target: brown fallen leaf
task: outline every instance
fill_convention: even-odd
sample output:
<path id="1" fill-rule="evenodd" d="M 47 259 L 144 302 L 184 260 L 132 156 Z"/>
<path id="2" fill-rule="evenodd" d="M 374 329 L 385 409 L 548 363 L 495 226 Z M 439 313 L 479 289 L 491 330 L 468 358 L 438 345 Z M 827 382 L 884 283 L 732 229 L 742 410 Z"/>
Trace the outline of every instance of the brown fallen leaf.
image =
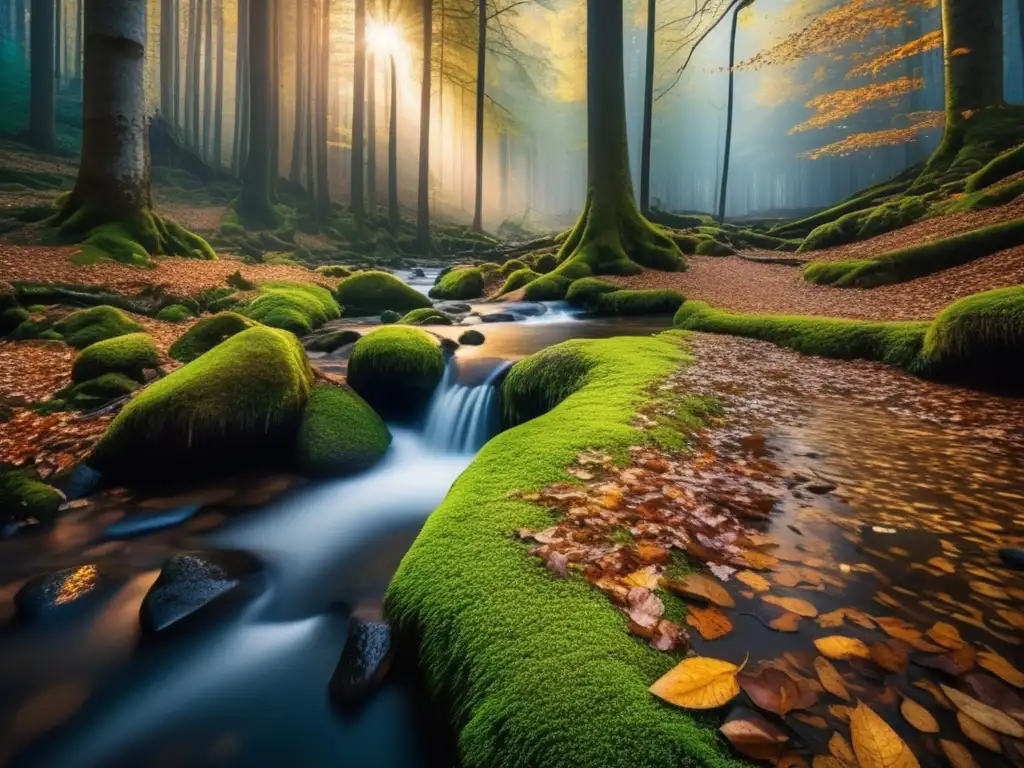
<path id="1" fill-rule="evenodd" d="M 774 764 L 774 768 L 807 768 L 807 763 L 803 756 L 793 753 L 787 753 L 778 759 Z"/>
<path id="2" fill-rule="evenodd" d="M 923 733 L 939 733 L 939 724 L 929 711 L 912 699 L 905 697 L 902 702 L 900 708 L 903 716 L 914 728 Z"/>
<path id="3" fill-rule="evenodd" d="M 1024 611 L 1001 608 L 996 611 L 999 616 L 1011 627 L 1018 630 L 1024 630 Z"/>
<path id="4" fill-rule="evenodd" d="M 626 575 L 623 580 L 630 588 L 637 587 L 652 590 L 656 589 L 659 585 L 660 577 L 657 567 L 652 565 Z"/>
<path id="5" fill-rule="evenodd" d="M 927 631 L 927 635 L 937 644 L 947 649 L 955 651 L 962 647 L 965 643 L 958 630 L 954 625 L 944 622 L 937 622 Z"/>
<path id="6" fill-rule="evenodd" d="M 1001 753 L 1002 749 L 999 736 L 993 731 L 961 710 L 957 715 L 958 724 L 966 737 L 975 743 L 995 753 Z"/>
<path id="7" fill-rule="evenodd" d="M 630 620 L 642 627 L 649 628 L 655 628 L 664 611 L 664 606 L 661 600 L 651 590 L 640 587 L 633 587 L 627 594 L 626 612 Z"/>
<path id="8" fill-rule="evenodd" d="M 730 619 L 716 607 L 701 608 L 690 606 L 686 618 L 686 623 L 697 630 L 704 640 L 713 640 L 724 636 L 730 633 L 734 627 Z"/>
<path id="9" fill-rule="evenodd" d="M 812 768 L 847 768 L 844 764 L 832 756 L 817 755 L 813 759 Z"/>
<path id="10" fill-rule="evenodd" d="M 858 762 L 861 768 L 919 768 L 919 763 L 910 748 L 888 724 L 863 702 L 859 702 L 850 719 L 852 746 Z"/>
<path id="11" fill-rule="evenodd" d="M 719 729 L 737 751 L 746 756 L 756 760 L 774 760 L 781 757 L 785 743 L 790 739 L 782 730 L 758 714 L 748 710 L 743 710 L 741 715 L 730 719 Z"/>
<path id="12" fill-rule="evenodd" d="M 875 621 L 882 630 L 891 637 L 907 643 L 917 650 L 926 653 L 943 653 L 943 647 L 927 641 L 922 633 L 916 627 L 902 619 L 895 617 L 875 617 Z"/>
<path id="13" fill-rule="evenodd" d="M 927 563 L 940 571 L 950 574 L 954 573 L 956 570 L 956 565 L 946 558 L 942 557 L 932 557 Z"/>
<path id="14" fill-rule="evenodd" d="M 868 647 L 860 639 L 843 636 L 836 635 L 814 639 L 815 646 L 821 654 L 831 659 L 844 659 L 855 658 L 870 659 L 871 655 Z"/>
<path id="15" fill-rule="evenodd" d="M 735 576 L 736 579 L 749 587 L 756 592 L 764 592 L 769 591 L 771 587 L 771 583 L 761 575 L 752 571 L 746 570 L 738 572 Z"/>
<path id="16" fill-rule="evenodd" d="M 972 646 L 966 645 L 958 650 L 943 654 L 937 654 L 915 657 L 914 662 L 923 666 L 939 670 L 953 677 L 961 676 L 974 668 L 976 652 Z"/>
<path id="17" fill-rule="evenodd" d="M 814 661 L 814 668 L 818 678 L 825 690 L 831 694 L 849 702 L 851 698 L 846 688 L 845 683 L 839 673 L 831 663 L 826 659 L 822 657 L 817 657 Z"/>
<path id="18" fill-rule="evenodd" d="M 712 709 L 723 705 L 739 694 L 740 688 L 737 677 L 742 667 L 725 661 L 706 657 L 692 657 L 684 660 L 654 683 L 650 688 L 651 693 L 672 704 L 687 709 Z"/>
<path id="19" fill-rule="evenodd" d="M 959 743 L 944 739 L 939 739 L 939 745 L 943 753 L 953 768 L 980 768 L 968 749 Z"/>
<path id="20" fill-rule="evenodd" d="M 778 606 L 792 613 L 805 618 L 814 618 L 819 614 L 814 605 L 807 601 L 799 598 L 777 596 L 777 595 L 766 594 L 761 597 L 764 602 Z"/>
<path id="21" fill-rule="evenodd" d="M 886 641 L 874 643 L 870 646 L 871 659 L 882 669 L 895 674 L 900 674 L 906 670 L 909 662 L 909 655 L 904 644 L 897 640 L 891 639 Z"/>
<path id="22" fill-rule="evenodd" d="M 799 625 L 801 621 L 801 617 L 794 613 L 787 612 L 769 622 L 769 627 L 774 630 L 782 632 L 795 632 L 799 631 Z"/>
<path id="23" fill-rule="evenodd" d="M 938 685 L 930 680 L 924 680 L 914 681 L 913 685 L 918 688 L 926 691 L 932 695 L 940 706 L 952 710 L 956 708 L 953 705 L 941 690 Z"/>
<path id="24" fill-rule="evenodd" d="M 977 654 L 977 661 L 978 665 L 997 676 L 1012 686 L 1019 688 L 1024 688 L 1024 674 L 1010 663 L 1007 659 L 990 649 Z"/>
<path id="25" fill-rule="evenodd" d="M 819 729 L 824 729 L 828 727 L 828 724 L 824 717 L 807 713 L 797 712 L 790 715 L 796 720 L 811 727 Z"/>
<path id="26" fill-rule="evenodd" d="M 964 713 L 989 729 L 1014 738 L 1024 738 L 1024 725 L 1014 719 L 1008 715 L 960 691 L 945 685 L 940 685 L 941 689 L 958 710 Z"/>
<path id="27" fill-rule="evenodd" d="M 1009 715 L 1015 719 L 1024 722 L 1024 698 L 1011 688 L 996 678 L 986 674 L 976 672 L 963 676 L 962 681 L 970 690 L 975 697 L 984 703 Z"/>
<path id="28" fill-rule="evenodd" d="M 983 596 L 997 600 L 1011 600 L 1010 596 L 1003 588 L 985 581 L 969 581 L 968 586 L 977 593 Z"/>
<path id="29" fill-rule="evenodd" d="M 852 747 L 845 737 L 837 731 L 833 733 L 829 741 L 829 750 L 832 755 L 842 763 L 849 764 L 855 764 L 857 759 L 855 755 Z"/>
<path id="30" fill-rule="evenodd" d="M 848 724 L 853 711 L 851 707 L 840 705 L 829 705 L 829 713 L 839 721 Z"/>
<path id="31" fill-rule="evenodd" d="M 682 596 L 708 603 L 721 607 L 735 607 L 735 601 L 720 582 L 703 574 L 691 573 L 678 580 L 664 580 L 664 586 L 670 590 Z"/>
<path id="32" fill-rule="evenodd" d="M 807 683 L 813 682 L 789 672 L 772 661 L 761 661 L 753 671 L 740 673 L 736 679 L 743 690 L 760 709 L 783 717 L 792 710 L 809 708 L 818 701 L 818 692 Z"/>

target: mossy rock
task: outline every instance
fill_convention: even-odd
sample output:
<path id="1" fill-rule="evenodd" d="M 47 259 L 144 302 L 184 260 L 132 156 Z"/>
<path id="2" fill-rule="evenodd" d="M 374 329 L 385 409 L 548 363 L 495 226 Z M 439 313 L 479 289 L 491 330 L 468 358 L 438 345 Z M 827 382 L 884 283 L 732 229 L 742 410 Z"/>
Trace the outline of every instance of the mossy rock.
<path id="1" fill-rule="evenodd" d="M 479 346 L 485 343 L 486 339 L 483 333 L 474 329 L 470 329 L 461 334 L 458 340 L 459 345 L 475 346 Z"/>
<path id="2" fill-rule="evenodd" d="M 87 347 L 78 354 L 73 363 L 72 370 L 72 379 L 75 384 L 98 378 L 109 373 L 120 373 L 141 383 L 145 381 L 144 370 L 158 368 L 161 361 L 160 354 L 152 338 L 144 333 L 135 333 L 101 341 Z"/>
<path id="3" fill-rule="evenodd" d="M 484 295 L 486 282 L 483 271 L 478 268 L 458 268 L 450 271 L 440 277 L 438 281 L 431 289 L 429 293 L 431 298 L 454 301 L 464 301 L 479 298 Z"/>
<path id="4" fill-rule="evenodd" d="M 431 335 L 417 328 L 394 326 L 368 333 L 356 343 L 349 361 L 347 379 L 352 388 L 386 418 L 408 419 L 419 414 L 433 393 L 444 372 L 445 358 L 438 341 Z"/>
<path id="5" fill-rule="evenodd" d="M 566 299 L 575 306 L 589 309 L 596 306 L 598 300 L 602 295 L 618 291 L 620 287 L 599 278 L 583 278 L 572 283 L 566 294 Z"/>
<path id="6" fill-rule="evenodd" d="M 216 315 L 201 319 L 171 345 L 169 353 L 172 358 L 186 364 L 197 358 L 238 333 L 255 326 L 255 321 L 233 312 L 222 312 Z"/>
<path id="7" fill-rule="evenodd" d="M 54 330 L 62 334 L 66 342 L 77 349 L 83 349 L 97 342 L 129 334 L 140 332 L 144 330 L 141 325 L 119 309 L 105 305 L 101 305 L 73 312 L 54 324 Z"/>
<path id="8" fill-rule="evenodd" d="M 32 518 L 44 523 L 51 521 L 57 514 L 61 505 L 67 500 L 59 490 L 44 483 L 25 471 L 0 471 L 0 524 Z"/>
<path id="9" fill-rule="evenodd" d="M 401 313 L 391 310 L 386 310 L 378 317 L 382 325 L 390 325 L 398 323 L 402 317 Z"/>
<path id="10" fill-rule="evenodd" d="M 72 387 L 67 396 L 67 401 L 74 407 L 80 410 L 87 410 L 99 407 L 139 389 L 140 385 L 136 380 L 122 373 L 113 372 L 104 374 L 94 379 L 85 381 Z"/>
<path id="11" fill-rule="evenodd" d="M 528 301 L 557 301 L 565 299 L 568 290 L 573 281 L 567 277 L 557 274 L 543 274 L 541 277 L 527 284 L 524 293 L 524 299 Z"/>
<path id="12" fill-rule="evenodd" d="M 735 249 L 726 244 L 714 239 L 704 240 L 697 244 L 695 251 L 697 255 L 717 257 L 725 257 L 735 255 Z"/>
<path id="13" fill-rule="evenodd" d="M 543 253 L 536 257 L 533 266 L 533 270 L 541 274 L 547 274 L 554 271 L 558 266 L 559 263 L 556 255 L 552 253 Z"/>
<path id="14" fill-rule="evenodd" d="M 193 361 L 147 387 L 117 415 L 87 462 L 96 469 L 118 479 L 166 478 L 179 472 L 209 475 L 237 467 L 271 464 L 287 458 L 313 385 L 313 374 L 302 346 L 291 333 L 259 325 L 236 334 Z"/>
<path id="15" fill-rule="evenodd" d="M 330 332 L 316 337 L 311 341 L 307 342 L 308 348 L 313 351 L 329 353 L 341 347 L 357 342 L 363 336 L 360 332 L 349 329 Z"/>
<path id="16" fill-rule="evenodd" d="M 517 290 L 526 286 L 542 276 L 528 268 L 523 268 L 512 273 L 508 276 L 499 293 L 503 295 Z"/>
<path id="17" fill-rule="evenodd" d="M 337 300 L 344 308 L 346 317 L 362 317 L 379 316 L 382 312 L 389 310 L 403 314 L 419 308 L 430 307 L 432 303 L 428 298 L 389 273 L 378 271 L 368 271 L 356 274 L 344 280 L 336 291 Z"/>
<path id="18" fill-rule="evenodd" d="M 519 259 L 510 259 L 500 266 L 500 272 L 502 277 L 508 277 L 515 272 L 524 269 L 528 269 L 528 265 L 523 261 Z"/>
<path id="19" fill-rule="evenodd" d="M 282 281 L 274 281 L 261 284 L 258 289 L 260 294 L 245 307 L 243 314 L 264 325 L 289 331 L 299 336 L 307 335 L 327 322 L 341 317 L 341 309 L 330 291 L 320 285 Z"/>
<path id="20" fill-rule="evenodd" d="M 635 316 L 665 314 L 673 314 L 678 310 L 685 300 L 681 293 L 671 290 L 618 290 L 618 291 L 600 294 L 590 308 L 593 314 L 612 316 Z"/>
<path id="21" fill-rule="evenodd" d="M 181 304 L 171 304 L 161 309 L 156 315 L 156 319 L 168 322 L 177 323 L 183 322 L 194 317 L 193 312 L 187 307 Z"/>
<path id="22" fill-rule="evenodd" d="M 335 278 L 347 278 L 353 273 L 348 267 L 341 265 L 323 265 L 316 268 L 316 272 L 326 277 Z"/>
<path id="23" fill-rule="evenodd" d="M 924 339 L 923 358 L 936 375 L 990 386 L 1017 393 L 1024 392 L 1024 286 L 1014 286 L 971 295 L 954 303 L 945 309 L 929 327 Z"/>
<path id="24" fill-rule="evenodd" d="M 360 397 L 348 388 L 317 384 L 313 390 L 302 417 L 296 442 L 296 462 L 301 473 L 314 477 L 341 476 L 368 469 L 383 457 L 391 441 L 390 433 L 380 416 Z"/>
<path id="25" fill-rule="evenodd" d="M 403 317 L 397 322 L 401 325 L 453 325 L 452 318 L 443 312 L 435 308 L 424 308 L 422 309 L 414 310 Z"/>
<path id="26" fill-rule="evenodd" d="M 5 335 L 12 332 L 30 318 L 30 313 L 21 307 L 13 306 L 5 309 L 0 314 L 0 335 Z"/>

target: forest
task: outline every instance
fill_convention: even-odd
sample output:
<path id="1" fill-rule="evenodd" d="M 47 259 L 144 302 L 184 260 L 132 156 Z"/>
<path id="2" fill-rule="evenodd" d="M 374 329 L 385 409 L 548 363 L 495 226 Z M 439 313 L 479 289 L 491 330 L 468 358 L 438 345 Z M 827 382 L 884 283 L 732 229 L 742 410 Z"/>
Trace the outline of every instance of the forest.
<path id="1" fill-rule="evenodd" d="M 1024 740 L 1024 0 L 0 0 L 0 766 L 348 765 L 405 768 L 639 768 L 674 765 L 696 768 L 1023 768 Z"/>

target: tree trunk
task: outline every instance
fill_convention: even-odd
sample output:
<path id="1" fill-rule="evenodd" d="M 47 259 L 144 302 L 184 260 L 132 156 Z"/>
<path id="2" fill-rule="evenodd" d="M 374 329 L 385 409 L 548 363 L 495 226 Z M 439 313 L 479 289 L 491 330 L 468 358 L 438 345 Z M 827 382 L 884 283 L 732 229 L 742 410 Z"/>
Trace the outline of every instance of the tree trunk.
<path id="1" fill-rule="evenodd" d="M 367 84 L 368 101 L 367 106 L 367 185 L 368 209 L 371 216 L 376 216 L 377 199 L 376 188 L 377 181 L 376 142 L 376 60 L 371 53 L 368 57 Z"/>
<path id="2" fill-rule="evenodd" d="M 309 18 L 307 33 L 306 59 L 307 81 L 307 110 L 305 119 L 306 131 L 306 178 L 308 191 L 312 200 L 316 200 L 316 162 L 318 155 L 316 150 L 315 127 L 315 112 L 319 89 L 317 73 L 317 63 L 319 59 L 317 51 L 320 37 L 318 32 L 319 8 L 318 3 L 314 2 L 308 6 Z"/>
<path id="3" fill-rule="evenodd" d="M 248 47 L 249 25 L 248 2 L 240 0 L 237 4 L 237 28 L 235 112 L 232 169 L 235 174 L 240 176 L 248 152 L 246 132 L 249 121 L 248 112 L 249 85 L 248 80 Z"/>
<path id="4" fill-rule="evenodd" d="M 357 223 L 361 224 L 365 215 L 364 202 L 364 181 L 365 175 L 364 158 L 365 92 L 366 66 L 366 43 L 365 39 L 366 21 L 366 0 L 355 0 L 354 21 L 354 65 L 352 103 L 352 139 L 350 185 L 350 206 Z"/>
<path id="5" fill-rule="evenodd" d="M 58 84 L 62 79 L 63 53 L 62 47 L 63 43 L 62 23 L 62 0 L 54 0 L 53 4 L 54 16 L 54 79 Z"/>
<path id="6" fill-rule="evenodd" d="M 672 240 L 648 222 L 640 213 L 633 195 L 628 152 L 623 65 L 623 0 L 587 0 L 588 161 L 588 193 L 583 213 L 560 251 L 561 270 L 572 272 L 585 266 L 595 273 L 629 274 L 639 272 L 638 264 L 658 269 L 677 270 L 683 266 L 682 255 Z"/>
<path id="7" fill-rule="evenodd" d="M 192 121 L 193 149 L 201 156 L 202 149 L 201 145 L 202 139 L 201 129 L 202 107 L 201 101 L 202 63 L 201 59 L 203 27 L 203 0 L 195 0 L 196 12 L 193 45 L 194 66 L 190 83 L 191 97 L 193 102 Z"/>
<path id="8" fill-rule="evenodd" d="M 30 110 L 27 140 L 30 145 L 44 152 L 54 152 L 57 146 L 56 131 L 54 50 L 54 0 L 32 0 L 30 25 Z"/>
<path id="9" fill-rule="evenodd" d="M 180 1 L 172 4 L 173 21 L 173 102 L 173 110 L 172 123 L 176 128 L 180 128 L 181 109 L 180 105 L 181 93 L 181 62 L 180 39 L 180 19 L 181 5 Z"/>
<path id="10" fill-rule="evenodd" d="M 174 115 L 174 60 L 177 54 L 175 37 L 173 29 L 175 0 L 161 0 L 160 11 L 160 44 L 159 48 L 160 64 L 160 111 L 165 120 L 173 125 Z"/>
<path id="11" fill-rule="evenodd" d="M 217 0 L 217 50 L 215 96 L 215 108 L 214 131 L 212 160 L 215 167 L 220 170 L 222 163 L 223 124 L 224 76 L 224 0 Z"/>
<path id="12" fill-rule="evenodd" d="M 306 114 L 306 85 L 307 81 L 304 76 L 306 69 L 303 63 L 303 56 L 306 52 L 305 27 L 305 3 L 296 3 L 296 27 L 295 50 L 296 61 L 295 70 L 295 95 L 294 126 L 291 161 L 289 175 L 289 180 L 295 184 L 301 184 L 304 153 L 305 149 L 304 144 L 306 127 L 304 121 Z"/>
<path id="13" fill-rule="evenodd" d="M 398 105 L 397 90 L 398 86 L 395 61 L 393 56 L 390 56 L 390 78 L 389 82 L 390 102 L 388 159 L 388 216 L 389 224 L 392 234 L 397 234 L 400 224 L 400 213 L 398 191 L 397 145 L 398 139 Z"/>
<path id="14" fill-rule="evenodd" d="M 199 121 L 198 108 L 199 102 L 198 83 L 199 51 L 197 35 L 198 29 L 198 0 L 190 0 L 189 5 L 186 70 L 184 94 L 185 98 L 185 132 L 189 146 L 195 150 L 198 140 L 198 129 Z"/>
<path id="15" fill-rule="evenodd" d="M 202 145 L 204 159 L 211 159 L 213 104 L 213 7 L 213 0 L 205 0 L 205 39 L 203 68 L 204 74 L 203 97 L 203 130 Z"/>
<path id="16" fill-rule="evenodd" d="M 645 83 L 641 157 L 641 176 L 640 209 L 643 215 L 649 215 L 650 211 L 651 161 L 652 139 L 654 75 L 655 65 L 656 22 L 656 0 L 648 0 L 647 19 Z"/>
<path id="17" fill-rule="evenodd" d="M 329 216 L 331 209 L 331 201 L 329 185 L 329 167 L 328 126 L 330 59 L 331 55 L 330 44 L 330 0 L 323 0 L 320 22 L 320 53 L 318 61 L 317 138 L 318 151 L 321 155 L 317 164 L 317 206 L 319 214 L 323 217 Z"/>
<path id="18" fill-rule="evenodd" d="M 239 214 L 247 224 L 257 227 L 273 226 L 276 220 L 271 203 L 271 121 L 270 112 L 272 103 L 271 92 L 272 82 L 270 57 L 271 35 L 271 11 L 270 0 L 249 0 L 248 4 L 249 148 L 242 176 L 242 188 L 238 201 Z"/>
<path id="19" fill-rule="evenodd" d="M 432 63 L 432 16 L 433 0 L 423 0 L 422 5 L 423 27 L 423 60 L 421 86 L 419 161 L 417 212 L 417 242 L 421 251 L 426 254 L 431 248 L 429 225 L 430 221 L 429 206 L 429 167 Z"/>
<path id="20" fill-rule="evenodd" d="M 479 0 L 479 19 L 477 61 L 476 118 L 475 135 L 475 185 L 474 216 L 472 229 L 477 232 L 482 232 L 483 184 L 484 132 L 484 105 L 486 85 L 487 6 L 486 0 Z"/>
<path id="21" fill-rule="evenodd" d="M 734 11 L 731 29 L 730 44 L 728 93 L 724 152 L 723 156 L 721 181 L 719 192 L 717 219 L 720 223 L 724 222 L 728 189 L 734 108 L 734 76 L 736 39 L 739 13 L 745 4 L 741 2 Z"/>
<path id="22" fill-rule="evenodd" d="M 271 203 L 277 204 L 277 181 L 280 175 L 280 108 L 282 79 L 281 75 L 282 67 L 281 59 L 282 55 L 283 0 L 271 0 L 271 30 L 270 39 L 271 61 L 270 120 L 269 130 L 271 183 L 269 191 Z"/>

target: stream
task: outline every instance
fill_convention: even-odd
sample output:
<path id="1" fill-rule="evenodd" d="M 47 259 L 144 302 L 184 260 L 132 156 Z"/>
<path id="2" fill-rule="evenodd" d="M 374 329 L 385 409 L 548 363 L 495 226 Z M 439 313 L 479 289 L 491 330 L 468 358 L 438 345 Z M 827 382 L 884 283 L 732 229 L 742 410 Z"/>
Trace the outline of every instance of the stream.
<path id="1" fill-rule="evenodd" d="M 393 427 L 394 443 L 379 465 L 355 477 L 313 484 L 288 475 L 244 475 L 154 498 L 136 498 L 119 488 L 103 492 L 61 517 L 53 530 L 0 541 L 0 766 L 248 766 L 259 765 L 439 767 L 454 764 L 445 729 L 413 682 L 395 676 L 355 714 L 340 715 L 329 703 L 326 687 L 343 648 L 350 614 L 377 611 L 390 578 L 424 522 L 499 423 L 495 383 L 510 363 L 565 339 L 652 334 L 668 328 L 669 319 L 583 319 L 558 302 L 513 322 L 479 323 L 486 343 L 458 349 L 419 429 Z M 744 430 L 763 429 L 766 443 L 786 472 L 800 468 L 835 479 L 839 492 L 819 499 L 787 499 L 772 527 L 785 549 L 812 534 L 828 542 L 835 556 L 868 564 L 900 585 L 930 576 L 908 568 L 955 544 L 968 554 L 988 551 L 995 540 L 1020 543 L 1024 497 L 1024 405 L 920 382 L 875 366 L 804 360 L 765 344 L 726 346 L 698 335 L 699 365 L 689 385 L 725 395 Z M 208 620 L 153 638 L 141 634 L 138 607 L 166 557 L 184 550 L 212 548 L 253 551 L 266 565 L 263 588 L 248 600 L 219 609 Z M 116 590 L 102 601 L 58 621 L 25 622 L 16 616 L 11 598 L 27 578 L 43 571 L 92 562 L 122 576 Z M 837 521 L 861 517 L 868 528 L 894 532 L 887 540 L 854 550 Z M 760 626 L 753 617 L 714 651 L 720 657 L 742 656 Z M 323 369 L 343 374 L 347 352 L 310 357 Z M 961 429 L 950 414 L 989 414 L 984 423 Z M 756 656 L 776 654 L 785 637 L 763 632 L 767 644 Z M 846 595 L 842 604 L 872 604 L 874 589 Z M 810 395 L 793 382 L 800 376 L 818 377 L 819 385 Z M 160 524 L 161 515 L 192 508 L 176 525 Z M 1019 662 L 1020 646 L 987 638 Z M 454 326 L 429 329 L 454 340 L 467 328 Z M 406 280 L 425 292 L 434 281 L 429 275 Z M 338 321 L 335 325 L 370 331 L 373 324 Z M 819 384 L 827 366 L 838 373 L 829 386 Z M 963 582 L 943 589 L 966 600 Z M 151 529 L 126 525 L 131 520 L 155 520 Z M 1007 582 L 1023 588 L 1019 575 L 1006 573 Z M 477 314 L 500 311 L 495 305 L 480 305 Z"/>

